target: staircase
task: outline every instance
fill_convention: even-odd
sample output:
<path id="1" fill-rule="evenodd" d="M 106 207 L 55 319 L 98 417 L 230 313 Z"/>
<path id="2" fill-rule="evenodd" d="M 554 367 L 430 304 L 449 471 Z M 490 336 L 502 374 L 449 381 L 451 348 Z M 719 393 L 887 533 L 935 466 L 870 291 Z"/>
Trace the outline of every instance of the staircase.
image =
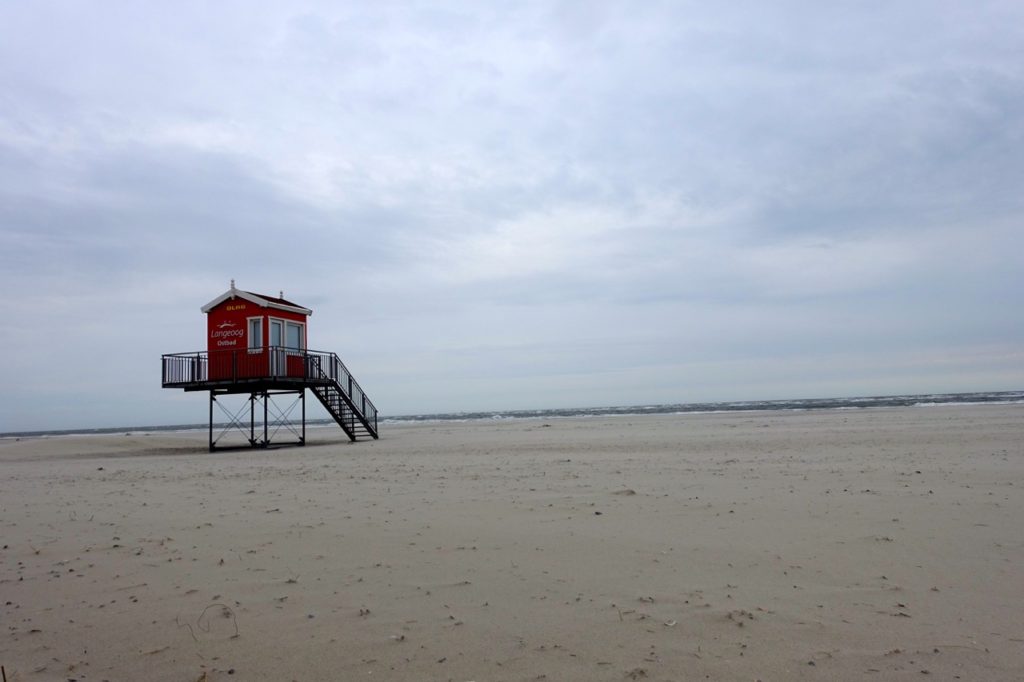
<path id="1" fill-rule="evenodd" d="M 312 391 L 330 414 L 352 441 L 371 438 L 378 439 L 377 420 L 377 410 L 336 354 L 331 353 L 327 355 L 309 356 L 307 360 L 309 378 L 313 380 Z"/>

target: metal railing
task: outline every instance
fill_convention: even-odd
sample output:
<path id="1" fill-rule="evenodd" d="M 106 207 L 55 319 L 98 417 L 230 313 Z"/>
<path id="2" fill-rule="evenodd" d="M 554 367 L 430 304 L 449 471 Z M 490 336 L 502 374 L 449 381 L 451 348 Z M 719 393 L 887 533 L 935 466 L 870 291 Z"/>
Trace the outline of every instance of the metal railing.
<path id="1" fill-rule="evenodd" d="M 264 381 L 274 381 L 324 385 L 335 383 L 367 421 L 377 428 L 377 409 L 339 357 L 332 352 L 302 350 L 280 346 L 262 348 L 168 354 L 162 356 L 162 384 L 164 388 L 198 388 Z"/>
<path id="2" fill-rule="evenodd" d="M 377 429 L 377 409 L 336 353 L 323 353 L 304 351 L 307 355 L 307 372 L 314 379 L 332 381 L 349 399 L 366 420 L 373 425 L 374 433 Z"/>

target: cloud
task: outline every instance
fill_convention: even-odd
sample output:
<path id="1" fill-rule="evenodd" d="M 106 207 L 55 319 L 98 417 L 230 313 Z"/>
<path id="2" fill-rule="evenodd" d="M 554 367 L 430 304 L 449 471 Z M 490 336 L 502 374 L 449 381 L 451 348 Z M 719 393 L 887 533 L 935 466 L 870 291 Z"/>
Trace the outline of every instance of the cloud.
<path id="1" fill-rule="evenodd" d="M 1024 379 L 1010 354 L 985 350 L 1020 345 L 1024 331 L 1009 310 L 1024 289 L 1020 265 L 1024 126 L 1024 69 L 1019 58 L 1024 13 L 1019 3 L 827 5 L 783 2 L 712 6 L 699 3 L 501 3 L 469 8 L 441 3 L 353 5 L 311 2 L 300 11 L 282 4 L 69 7 L 42 2 L 0 9 L 0 285 L 5 291 L 0 343 L 25 350 L 0 359 L 5 384 L 31 388 L 31 398 L 4 398 L 1 427 L 192 420 L 188 401 L 155 389 L 145 359 L 202 345 L 199 307 L 234 279 L 249 289 L 285 292 L 315 309 L 310 342 L 342 353 L 386 413 L 528 405 L 541 394 L 548 405 L 717 398 L 938 387 L 1008 387 Z M 91 357 L 75 371 L 75 391 L 96 387 L 89 412 L 75 413 L 84 396 L 46 390 L 66 379 L 56 357 Z M 929 358 L 985 356 L 985 362 L 914 363 L 917 348 Z"/>

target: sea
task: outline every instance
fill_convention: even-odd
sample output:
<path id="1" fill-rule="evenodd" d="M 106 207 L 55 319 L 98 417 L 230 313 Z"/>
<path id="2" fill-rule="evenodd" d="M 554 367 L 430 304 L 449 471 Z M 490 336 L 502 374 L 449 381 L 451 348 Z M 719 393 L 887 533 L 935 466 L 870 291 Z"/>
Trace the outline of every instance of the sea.
<path id="1" fill-rule="evenodd" d="M 1024 404 L 1024 391 L 986 392 L 926 394 L 840 398 L 817 398 L 757 401 L 707 402 L 596 407 L 411 414 L 407 415 L 379 416 L 379 423 L 384 426 L 411 423 L 433 423 L 507 420 L 577 418 L 672 414 L 678 415 L 737 412 L 851 410 L 897 408 L 928 408 L 945 406 L 993 405 Z M 104 428 L 16 432 L 0 433 L 0 438 L 13 438 L 121 433 L 201 431 L 209 429 L 208 423 L 150 426 L 128 426 Z M 307 419 L 307 425 L 331 424 L 331 419 Z"/>

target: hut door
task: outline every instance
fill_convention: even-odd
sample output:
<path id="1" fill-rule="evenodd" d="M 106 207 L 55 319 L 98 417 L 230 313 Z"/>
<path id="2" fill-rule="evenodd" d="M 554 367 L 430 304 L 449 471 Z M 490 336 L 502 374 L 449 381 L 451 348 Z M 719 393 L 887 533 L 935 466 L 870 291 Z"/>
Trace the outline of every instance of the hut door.
<path id="1" fill-rule="evenodd" d="M 270 319 L 270 366 L 272 376 L 280 376 L 285 374 L 286 362 L 284 344 L 283 321 L 280 320 Z"/>

